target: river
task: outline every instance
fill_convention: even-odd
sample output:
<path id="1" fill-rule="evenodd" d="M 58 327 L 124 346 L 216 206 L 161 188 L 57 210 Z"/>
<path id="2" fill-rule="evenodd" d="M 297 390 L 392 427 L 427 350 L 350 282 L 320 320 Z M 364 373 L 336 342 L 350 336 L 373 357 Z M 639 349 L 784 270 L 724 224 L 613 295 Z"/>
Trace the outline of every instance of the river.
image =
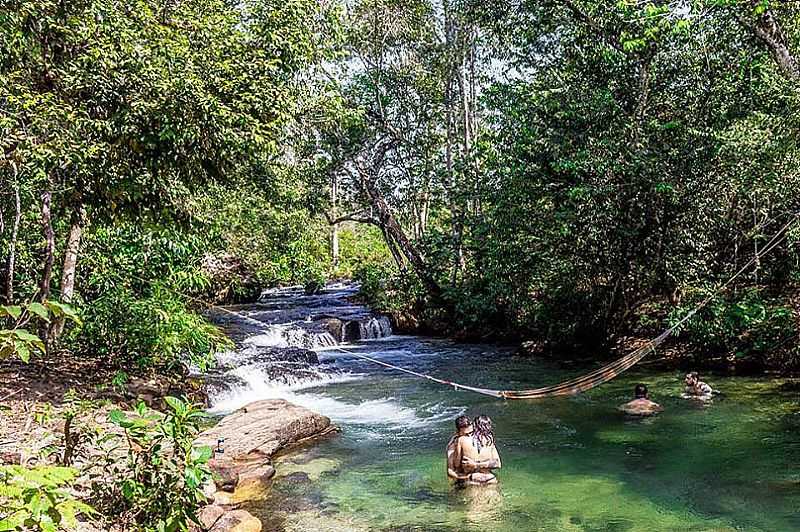
<path id="1" fill-rule="evenodd" d="M 278 459 L 278 475 L 269 499 L 254 509 L 265 523 L 265 530 L 476 531 L 800 531 L 800 403 L 797 390 L 782 380 L 720 377 L 708 378 L 722 394 L 707 405 L 681 399 L 681 374 L 638 367 L 607 384 L 576 397 L 531 401 L 505 401 L 456 390 L 366 362 L 336 350 L 341 335 L 329 332 L 340 324 L 362 340 L 347 340 L 347 349 L 421 372 L 470 385 L 504 389 L 532 388 L 565 380 L 594 368 L 564 366 L 553 362 L 514 357 L 512 348 L 490 345 L 472 345 L 425 337 L 392 335 L 388 322 L 351 301 L 356 286 L 334 285 L 311 297 L 294 288 L 268 292 L 259 304 L 236 308 L 246 319 L 221 314 L 215 317 L 239 344 L 235 351 L 221 355 L 224 383 L 212 396 L 212 412 L 225 413 L 256 399 L 282 397 L 328 416 L 343 430 L 340 435 Z M 453 432 L 453 419 L 460 414 L 491 416 L 503 462 L 498 489 L 454 490 L 445 478 L 444 447 Z M 616 406 L 628 400 L 636 382 L 645 382 L 666 411 L 654 418 L 630 419 L 616 411 Z M 309 364 L 293 356 L 284 361 L 275 351 L 292 345 L 313 348 L 320 364 Z"/>

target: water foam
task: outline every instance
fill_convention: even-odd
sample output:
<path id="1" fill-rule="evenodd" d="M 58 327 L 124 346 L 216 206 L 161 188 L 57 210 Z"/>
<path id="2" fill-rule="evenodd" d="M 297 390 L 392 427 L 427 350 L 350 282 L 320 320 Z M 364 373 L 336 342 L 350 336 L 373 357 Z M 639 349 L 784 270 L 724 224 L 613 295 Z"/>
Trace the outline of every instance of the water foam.
<path id="1" fill-rule="evenodd" d="M 261 347 L 296 347 L 312 349 L 335 346 L 338 342 L 330 332 L 318 332 L 308 331 L 299 327 L 273 325 L 268 328 L 261 334 L 251 336 L 244 340 L 243 344 Z"/>

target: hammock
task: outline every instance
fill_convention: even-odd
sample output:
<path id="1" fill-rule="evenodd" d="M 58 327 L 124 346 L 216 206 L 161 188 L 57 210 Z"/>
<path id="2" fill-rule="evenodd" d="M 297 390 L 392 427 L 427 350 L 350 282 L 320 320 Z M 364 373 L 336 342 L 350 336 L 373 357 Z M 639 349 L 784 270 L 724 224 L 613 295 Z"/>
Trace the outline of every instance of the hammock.
<path id="1" fill-rule="evenodd" d="M 711 301 L 714 297 L 754 264 L 758 264 L 761 258 L 785 240 L 788 235 L 787 231 L 800 215 L 800 213 L 794 215 L 753 258 L 724 283 L 718 287 L 705 299 L 678 322 L 642 347 L 594 371 L 571 380 L 554 385 L 529 390 L 498 390 L 469 386 L 423 374 L 341 348 L 335 349 L 379 365 L 452 387 L 494 397 L 508 399 L 537 399 L 541 398 L 574 395 L 586 391 L 610 381 L 639 362 L 674 333 Z"/>
<path id="2" fill-rule="evenodd" d="M 551 397 L 575 395 L 608 382 L 636 364 L 655 349 L 709 303 L 714 297 L 754 264 L 758 264 L 761 258 L 785 240 L 788 235 L 787 231 L 800 215 L 796 213 L 791 218 L 753 258 L 724 283 L 718 287 L 705 299 L 678 322 L 642 347 L 594 371 L 571 380 L 554 385 L 529 390 L 497 390 L 466 385 L 439 378 L 398 366 L 349 350 L 338 347 L 330 348 L 363 360 L 440 384 L 476 393 L 504 399 L 535 399 Z M 259 328 L 264 327 L 263 323 L 242 314 L 223 307 L 216 306 L 190 296 L 185 297 L 203 303 L 214 309 L 220 310 L 256 324 Z"/>

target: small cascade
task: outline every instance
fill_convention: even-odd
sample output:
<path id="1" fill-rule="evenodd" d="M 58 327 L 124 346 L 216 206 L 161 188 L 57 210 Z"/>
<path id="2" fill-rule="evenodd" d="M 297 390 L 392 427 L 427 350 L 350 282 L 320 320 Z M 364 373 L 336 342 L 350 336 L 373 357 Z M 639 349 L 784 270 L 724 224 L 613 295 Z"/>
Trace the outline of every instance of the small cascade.
<path id="1" fill-rule="evenodd" d="M 264 333 L 249 337 L 242 342 L 247 346 L 266 347 L 278 347 L 287 348 L 294 347 L 310 349 L 324 348 L 334 346 L 339 343 L 335 337 L 329 332 L 325 331 L 321 332 L 311 331 L 305 329 L 301 327 L 290 327 L 272 326 L 266 329 Z"/>
<path id="2" fill-rule="evenodd" d="M 393 335 L 389 318 L 372 314 L 368 308 L 354 302 L 352 296 L 357 293 L 358 286 L 353 284 L 332 284 L 313 294 L 308 294 L 299 286 L 265 291 L 256 305 L 238 311 L 248 317 L 240 319 L 234 315 L 222 313 L 217 316 L 217 321 L 238 344 L 233 351 L 219 354 L 217 368 L 207 375 L 207 387 L 212 404 L 216 408 L 233 405 L 241 400 L 252 400 L 301 389 L 328 384 L 359 377 L 342 371 L 334 360 L 320 361 L 317 353 L 344 343 L 383 338 Z"/>
<path id="3" fill-rule="evenodd" d="M 391 324 L 388 318 L 384 316 L 379 316 L 377 317 L 373 317 L 368 320 L 359 323 L 360 335 L 361 339 L 376 339 L 391 336 L 392 330 Z"/>
<path id="4" fill-rule="evenodd" d="M 331 333 L 327 332 L 323 332 L 315 334 L 311 337 L 312 339 L 311 344 L 309 347 L 313 349 L 321 348 L 325 348 L 335 346 L 339 343 L 336 339 Z"/>

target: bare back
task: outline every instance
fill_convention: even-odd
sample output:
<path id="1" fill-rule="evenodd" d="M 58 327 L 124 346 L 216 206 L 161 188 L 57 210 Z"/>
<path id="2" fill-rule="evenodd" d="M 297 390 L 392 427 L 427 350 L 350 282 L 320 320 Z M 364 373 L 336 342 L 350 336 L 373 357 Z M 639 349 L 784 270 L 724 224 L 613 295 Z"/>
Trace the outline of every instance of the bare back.
<path id="1" fill-rule="evenodd" d="M 471 436 L 463 436 L 458 439 L 454 459 L 460 462 L 467 460 L 476 463 L 481 462 L 486 463 L 491 462 L 495 464 L 499 467 L 500 461 L 498 452 L 494 443 L 487 445 L 479 445 L 476 439 Z M 470 481 L 479 484 L 496 483 L 497 481 L 491 469 L 487 467 L 479 467 L 470 474 Z"/>

